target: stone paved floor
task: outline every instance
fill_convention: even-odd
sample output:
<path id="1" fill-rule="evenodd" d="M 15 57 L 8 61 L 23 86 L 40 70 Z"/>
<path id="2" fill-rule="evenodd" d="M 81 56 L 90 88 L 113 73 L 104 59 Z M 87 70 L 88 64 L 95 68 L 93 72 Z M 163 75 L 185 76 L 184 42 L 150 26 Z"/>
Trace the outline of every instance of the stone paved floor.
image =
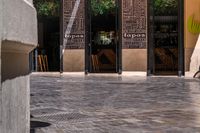
<path id="1" fill-rule="evenodd" d="M 31 130 L 32 133 L 200 133 L 200 79 L 195 79 L 172 77 L 141 77 L 129 76 L 107 75 L 88 75 L 90 76 L 68 74 L 64 76 L 54 75 L 37 75 L 31 75 L 31 107 L 32 121 L 38 121 L 50 123 L 52 125 L 45 127 L 37 127 Z"/>

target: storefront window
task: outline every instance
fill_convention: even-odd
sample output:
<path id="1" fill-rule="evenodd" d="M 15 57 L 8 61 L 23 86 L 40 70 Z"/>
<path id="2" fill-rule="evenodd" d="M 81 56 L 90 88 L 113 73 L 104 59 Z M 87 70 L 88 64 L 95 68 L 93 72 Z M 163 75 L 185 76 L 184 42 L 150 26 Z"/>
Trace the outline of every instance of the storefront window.
<path id="1" fill-rule="evenodd" d="M 178 70 L 178 0 L 154 0 L 153 3 L 153 30 L 154 34 L 153 35 L 154 50 L 155 68 L 155 74 L 176 74 Z"/>
<path id="2" fill-rule="evenodd" d="M 91 34 L 90 32 L 91 40 L 91 49 L 90 47 L 91 53 L 91 64 L 92 68 L 91 72 L 116 72 L 116 54 L 117 36 L 117 32 L 116 28 L 117 20 L 116 4 L 115 0 L 92 0 L 90 1 L 91 11 Z"/>

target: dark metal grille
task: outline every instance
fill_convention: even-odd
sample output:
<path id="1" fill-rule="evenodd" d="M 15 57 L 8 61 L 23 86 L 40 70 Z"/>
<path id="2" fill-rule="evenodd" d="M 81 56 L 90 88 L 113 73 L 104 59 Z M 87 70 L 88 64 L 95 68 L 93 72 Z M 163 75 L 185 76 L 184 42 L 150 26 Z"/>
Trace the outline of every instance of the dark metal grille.
<path id="1" fill-rule="evenodd" d="M 83 121 L 87 119 L 88 118 L 90 117 L 88 116 L 83 114 L 77 113 L 64 113 L 62 114 L 55 114 L 43 116 L 37 117 L 39 119 L 46 121 L 62 122 L 73 121 L 79 121 L 83 120 Z"/>
<path id="2" fill-rule="evenodd" d="M 35 117 L 46 115 L 53 114 L 61 112 L 63 112 L 63 110 L 52 108 L 41 108 L 37 109 L 31 110 L 31 115 L 33 115 Z"/>

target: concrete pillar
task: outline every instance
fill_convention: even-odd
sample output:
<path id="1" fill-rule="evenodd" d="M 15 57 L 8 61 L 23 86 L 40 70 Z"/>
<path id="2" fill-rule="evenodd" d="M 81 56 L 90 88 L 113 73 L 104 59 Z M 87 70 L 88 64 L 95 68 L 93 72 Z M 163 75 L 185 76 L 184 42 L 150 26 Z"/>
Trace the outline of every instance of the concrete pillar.
<path id="1" fill-rule="evenodd" d="M 0 39 L 1 57 L 0 55 L 1 63 L 1 70 L 0 99 L 0 133 L 29 133 L 30 129 L 30 113 L 29 108 L 30 90 L 29 83 L 30 85 L 29 76 L 29 53 L 37 44 L 37 21 L 35 8 L 33 7 L 32 0 L 10 0 L 12 1 L 4 0 L 0 0 Z"/>
<path id="2" fill-rule="evenodd" d="M 122 70 L 125 71 L 141 71 L 146 72 L 147 70 L 147 0 L 142 0 L 144 1 L 138 0 L 121 0 L 121 4 L 122 8 L 121 12 L 122 16 Z"/>
<path id="3" fill-rule="evenodd" d="M 2 22 L 3 17 L 2 19 L 3 14 L 3 10 L 2 7 L 3 9 L 3 4 L 2 0 L 0 2 L 0 50 L 1 48 L 2 33 L 2 31 L 3 27 L 2 24 L 3 20 Z M 1 101 L 2 97 L 2 88 L 0 83 L 0 132 L 2 133 L 2 99 Z M 1 80 L 1 51 L 0 53 L 0 82 Z"/>

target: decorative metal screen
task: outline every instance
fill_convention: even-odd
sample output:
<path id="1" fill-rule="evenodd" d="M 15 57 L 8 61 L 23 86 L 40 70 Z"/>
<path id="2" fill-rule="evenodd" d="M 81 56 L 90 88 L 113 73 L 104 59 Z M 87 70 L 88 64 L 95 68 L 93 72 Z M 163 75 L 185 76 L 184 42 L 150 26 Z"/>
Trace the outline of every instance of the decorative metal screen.
<path id="1" fill-rule="evenodd" d="M 63 0 L 63 32 L 64 36 L 63 41 L 63 45 L 65 49 L 83 49 L 85 45 L 85 5 L 85 1 L 83 0 Z"/>
<path id="2" fill-rule="evenodd" d="M 147 42 L 147 0 L 122 0 L 122 46 L 124 49 L 129 48 L 135 49 L 136 48 L 146 48 Z"/>

